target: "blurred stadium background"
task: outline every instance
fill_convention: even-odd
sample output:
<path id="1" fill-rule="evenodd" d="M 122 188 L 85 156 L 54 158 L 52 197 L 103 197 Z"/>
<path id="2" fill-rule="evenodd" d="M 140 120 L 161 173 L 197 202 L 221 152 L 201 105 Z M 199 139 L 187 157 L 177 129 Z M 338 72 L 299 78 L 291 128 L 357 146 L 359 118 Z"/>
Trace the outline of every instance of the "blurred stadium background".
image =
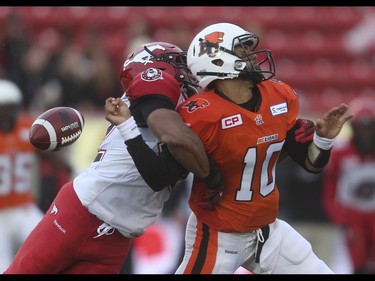
<path id="1" fill-rule="evenodd" d="M 342 102 L 350 103 L 353 98 L 359 96 L 375 97 L 375 7 L 313 7 L 303 6 L 299 7 L 211 6 L 195 6 L 179 7 L 159 6 L 139 7 L 111 6 L 107 7 L 77 6 L 44 7 L 40 6 L 20 7 L 0 6 L 0 77 L 13 80 L 22 88 L 25 100 L 25 110 L 37 115 L 54 106 L 71 106 L 81 110 L 85 117 L 86 123 L 82 136 L 69 150 L 68 156 L 77 174 L 88 165 L 94 157 L 106 127 L 103 111 L 104 99 L 110 96 L 121 96 L 122 90 L 118 77 L 125 57 L 135 46 L 150 41 L 169 41 L 186 50 L 195 34 L 204 27 L 210 24 L 223 21 L 235 23 L 260 36 L 260 48 L 271 49 L 276 61 L 276 77 L 294 87 L 301 99 L 301 115 L 314 119 L 329 108 Z M 312 184 L 311 190 L 319 190 L 311 197 L 309 193 L 291 194 L 283 185 L 291 184 L 285 179 L 280 182 L 281 193 L 285 194 L 281 201 L 281 215 L 306 229 L 304 222 L 313 227 L 305 233 L 318 254 L 328 263 L 332 263 L 331 245 L 334 235 L 320 208 L 319 177 L 307 176 L 301 172 L 301 184 Z M 300 202 L 298 214 L 294 213 L 291 202 Z M 305 216 L 301 215 L 304 211 L 312 213 Z M 307 206 L 312 206 L 313 210 L 307 210 Z"/>

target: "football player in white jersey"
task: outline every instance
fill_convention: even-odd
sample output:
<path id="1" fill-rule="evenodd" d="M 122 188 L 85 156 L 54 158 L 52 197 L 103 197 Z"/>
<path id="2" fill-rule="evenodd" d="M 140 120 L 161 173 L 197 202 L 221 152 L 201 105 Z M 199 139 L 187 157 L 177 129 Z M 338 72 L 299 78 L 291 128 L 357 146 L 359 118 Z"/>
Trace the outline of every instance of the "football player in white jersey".
<path id="1" fill-rule="evenodd" d="M 196 92 L 194 80 L 186 66 L 185 53 L 175 45 L 163 42 L 154 42 L 142 46 L 127 57 L 120 77 L 126 93 L 120 98 L 129 105 L 135 120 L 145 142 L 133 141 L 132 124 L 126 123 L 116 126 L 110 124 L 93 163 L 72 181 L 64 184 L 43 219 L 32 232 L 21 247 L 5 274 L 110 273 L 119 273 L 127 254 L 133 238 L 141 236 L 147 227 L 155 222 L 161 212 L 164 203 L 169 197 L 171 189 L 175 184 L 186 177 L 190 170 L 204 181 L 208 187 L 216 187 L 221 185 L 221 175 L 213 162 L 208 161 L 204 147 L 197 135 L 185 125 L 175 108 L 186 97 Z M 130 153 L 137 150 L 143 150 L 144 144 L 155 152 L 171 153 L 180 161 L 169 162 L 168 167 L 160 166 L 151 179 L 144 179 L 139 173 Z M 158 176 L 167 170 L 173 170 L 173 176 L 166 181 Z M 153 153 L 145 153 L 143 161 L 154 163 Z M 150 181 L 156 183 L 159 192 L 155 192 L 146 184 Z M 131 139 L 125 146 L 126 135 Z"/>

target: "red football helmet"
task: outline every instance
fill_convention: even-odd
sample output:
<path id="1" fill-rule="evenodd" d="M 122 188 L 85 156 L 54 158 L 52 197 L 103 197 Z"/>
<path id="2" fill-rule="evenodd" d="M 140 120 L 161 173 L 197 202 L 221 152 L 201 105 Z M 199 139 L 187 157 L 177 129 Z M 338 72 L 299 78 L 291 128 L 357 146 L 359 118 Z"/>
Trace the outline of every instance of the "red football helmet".
<path id="1" fill-rule="evenodd" d="M 354 117 L 351 122 L 353 124 L 360 124 L 360 123 L 364 124 L 372 122 L 375 122 L 375 101 L 373 98 L 365 97 L 360 97 L 355 99 L 350 103 L 350 107 L 354 114 Z"/>
<path id="2" fill-rule="evenodd" d="M 140 46 L 135 51 L 128 55 L 123 65 L 120 76 L 121 82 L 125 91 L 127 90 L 131 81 L 137 74 L 146 70 L 151 67 L 160 69 L 160 70 L 165 71 L 174 77 L 180 84 L 182 93 L 187 97 L 197 93 L 197 87 L 199 87 L 196 79 L 186 65 L 186 52 L 184 52 L 178 47 L 170 43 L 162 42 L 151 42 Z"/>
<path id="3" fill-rule="evenodd" d="M 354 114 L 354 117 L 351 121 L 353 132 L 353 141 L 356 147 L 361 154 L 366 155 L 371 155 L 375 153 L 375 102 L 373 97 L 360 97 L 355 99 L 351 102 L 349 107 Z"/>

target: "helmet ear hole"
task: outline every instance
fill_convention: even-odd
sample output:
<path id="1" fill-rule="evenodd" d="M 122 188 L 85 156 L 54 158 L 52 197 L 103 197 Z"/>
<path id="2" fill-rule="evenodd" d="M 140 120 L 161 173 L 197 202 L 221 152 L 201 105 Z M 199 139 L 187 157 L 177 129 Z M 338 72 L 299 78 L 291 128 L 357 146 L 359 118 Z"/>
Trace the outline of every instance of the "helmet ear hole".
<path id="1" fill-rule="evenodd" d="M 224 64 L 224 61 L 220 59 L 215 59 L 217 60 L 213 60 L 212 63 L 213 64 L 220 67 Z"/>
<path id="2" fill-rule="evenodd" d="M 181 82 L 185 80 L 185 75 L 184 75 L 181 73 L 176 73 L 176 77 L 175 77 L 177 81 Z"/>

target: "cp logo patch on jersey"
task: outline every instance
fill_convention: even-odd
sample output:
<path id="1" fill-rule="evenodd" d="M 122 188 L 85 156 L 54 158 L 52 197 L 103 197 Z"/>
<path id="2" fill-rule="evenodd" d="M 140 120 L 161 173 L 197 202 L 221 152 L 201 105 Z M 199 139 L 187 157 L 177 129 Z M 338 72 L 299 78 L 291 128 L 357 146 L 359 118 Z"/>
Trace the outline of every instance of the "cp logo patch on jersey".
<path id="1" fill-rule="evenodd" d="M 242 118 L 240 114 L 235 114 L 237 115 L 230 116 L 222 119 L 221 121 L 222 125 L 222 129 L 225 129 L 241 125 L 243 124 Z"/>
<path id="2" fill-rule="evenodd" d="M 152 68 L 150 68 L 148 69 L 142 73 L 141 78 L 143 80 L 147 82 L 155 81 L 156 80 L 161 79 L 161 80 L 163 79 L 162 72 L 160 69 Z"/>

